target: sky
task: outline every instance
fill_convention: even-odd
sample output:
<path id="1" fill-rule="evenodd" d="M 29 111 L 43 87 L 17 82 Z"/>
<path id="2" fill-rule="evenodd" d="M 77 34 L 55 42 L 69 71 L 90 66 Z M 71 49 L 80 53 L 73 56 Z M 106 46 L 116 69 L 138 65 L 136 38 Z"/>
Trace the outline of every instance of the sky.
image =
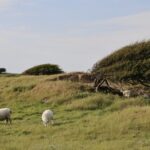
<path id="1" fill-rule="evenodd" d="M 150 0 L 0 0 L 0 67 L 6 68 L 8 72 L 16 73 L 20 73 L 33 66 L 46 63 L 57 64 L 66 72 L 77 71 L 87 71 L 92 68 L 93 64 L 105 57 L 114 51 L 126 45 L 145 40 L 150 40 Z"/>

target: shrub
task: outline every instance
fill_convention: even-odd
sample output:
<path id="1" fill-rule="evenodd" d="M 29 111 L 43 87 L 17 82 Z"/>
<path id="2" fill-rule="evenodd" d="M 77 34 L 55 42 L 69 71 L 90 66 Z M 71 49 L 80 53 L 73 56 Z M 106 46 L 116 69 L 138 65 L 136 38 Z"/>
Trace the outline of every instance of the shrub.
<path id="1" fill-rule="evenodd" d="M 99 74 L 109 75 L 111 76 L 110 78 L 114 80 L 130 81 L 141 82 L 146 82 L 144 83 L 150 82 L 149 80 L 150 78 L 150 54 L 150 41 L 146 42 L 143 42 L 137 43 L 124 47 L 117 51 L 116 51 L 110 55 L 103 59 L 99 61 L 94 65 L 92 69 L 92 73 Z"/>
<path id="2" fill-rule="evenodd" d="M 6 69 L 4 68 L 0 68 L 0 74 L 3 73 L 7 72 L 6 71 Z"/>
<path id="3" fill-rule="evenodd" d="M 63 73 L 63 72 L 59 67 L 58 65 L 52 64 L 43 64 L 41 65 L 35 66 L 23 72 L 23 74 L 28 75 L 49 75 Z"/>

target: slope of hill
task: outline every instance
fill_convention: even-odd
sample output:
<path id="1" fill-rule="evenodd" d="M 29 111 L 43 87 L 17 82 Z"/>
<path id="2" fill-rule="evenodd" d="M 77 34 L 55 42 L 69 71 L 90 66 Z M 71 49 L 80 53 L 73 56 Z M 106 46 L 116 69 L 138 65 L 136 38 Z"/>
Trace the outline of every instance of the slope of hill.
<path id="1" fill-rule="evenodd" d="M 137 43 L 124 47 L 117 51 L 116 51 L 110 55 L 96 63 L 93 67 L 92 72 L 97 74 L 102 73 L 100 74 L 105 74 L 110 75 L 113 80 L 125 80 L 123 81 L 131 80 L 139 82 L 139 81 L 143 82 L 147 82 L 150 81 L 150 41 L 146 42 L 143 42 Z"/>
<path id="2" fill-rule="evenodd" d="M 0 149 L 5 150 L 58 150 L 110 150 L 114 150 L 129 149 L 127 150 L 140 149 L 145 150 L 150 149 L 150 136 L 149 132 L 150 128 L 150 101 L 141 97 L 125 99 L 118 96 L 107 94 L 94 93 L 83 83 L 67 81 L 51 81 L 57 76 L 29 76 L 7 77 L 2 76 L 0 79 L 0 107 L 10 107 L 12 110 L 12 117 L 13 125 L 5 125 L 5 122 L 0 122 Z M 44 127 L 41 120 L 41 113 L 48 108 L 52 109 L 54 112 L 54 120 L 55 124 L 52 126 Z"/>

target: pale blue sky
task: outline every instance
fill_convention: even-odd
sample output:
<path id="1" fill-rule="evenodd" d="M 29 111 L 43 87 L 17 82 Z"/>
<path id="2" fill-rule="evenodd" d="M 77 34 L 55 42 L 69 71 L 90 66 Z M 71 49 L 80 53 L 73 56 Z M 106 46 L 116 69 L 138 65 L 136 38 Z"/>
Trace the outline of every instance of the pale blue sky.
<path id="1" fill-rule="evenodd" d="M 0 0 L 0 67 L 4 67 L 7 68 L 8 72 L 21 72 L 30 67 L 35 65 L 47 63 L 52 63 L 60 65 L 65 71 L 86 71 L 91 68 L 94 63 L 117 49 L 128 44 L 138 41 L 150 39 L 150 32 L 149 28 L 150 24 L 150 0 Z"/>

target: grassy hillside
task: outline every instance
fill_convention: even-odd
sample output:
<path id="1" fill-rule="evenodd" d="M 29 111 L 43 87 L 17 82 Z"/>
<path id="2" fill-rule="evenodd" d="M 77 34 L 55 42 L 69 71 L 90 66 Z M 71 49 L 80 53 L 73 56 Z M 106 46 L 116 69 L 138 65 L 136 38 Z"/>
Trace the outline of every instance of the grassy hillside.
<path id="1" fill-rule="evenodd" d="M 49 80 L 56 77 L 54 76 L 29 76 L 7 77 L 2 76 L 0 79 L 0 107 L 10 107 L 13 111 L 12 115 L 13 121 L 13 125 L 7 125 L 3 122 L 0 122 L 0 149 L 3 150 L 122 150 L 126 149 L 130 150 L 137 149 L 146 150 L 150 149 L 150 118 L 149 120 L 150 112 L 150 101 L 141 97 L 127 99 L 112 95 L 106 94 L 94 93 L 90 92 L 90 87 L 82 83 L 76 83 L 69 81 L 53 81 Z M 54 112 L 54 118 L 55 124 L 52 126 L 44 127 L 41 121 L 41 113 L 48 108 L 52 109 Z"/>
<path id="2" fill-rule="evenodd" d="M 139 80 L 146 82 L 150 80 L 150 41 L 146 42 L 137 43 L 124 47 L 117 51 L 116 51 L 107 57 L 101 60 L 94 65 L 92 72 L 98 74 L 100 73 L 110 75 L 112 79 L 121 80 L 125 80 L 123 81 L 130 80 L 140 81 Z"/>

